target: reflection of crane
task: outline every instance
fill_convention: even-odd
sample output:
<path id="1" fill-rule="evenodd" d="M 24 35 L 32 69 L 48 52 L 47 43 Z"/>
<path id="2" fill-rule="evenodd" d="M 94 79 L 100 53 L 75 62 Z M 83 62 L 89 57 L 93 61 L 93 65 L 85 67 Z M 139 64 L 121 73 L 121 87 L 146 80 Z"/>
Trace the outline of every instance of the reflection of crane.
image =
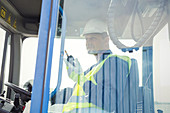
<path id="1" fill-rule="evenodd" d="M 126 6 L 120 9 L 120 5 L 121 6 L 122 6 L 122 2 L 120 2 L 120 1 L 116 3 L 113 1 L 111 1 L 111 4 L 109 8 L 108 15 L 108 28 L 109 34 L 114 44 L 123 51 L 133 51 L 133 49 L 138 50 L 138 48 L 145 44 L 151 37 L 155 31 L 157 29 L 162 17 L 165 5 L 164 0 L 161 0 L 158 5 L 157 11 L 153 14 L 146 17 L 147 16 L 144 16 L 143 12 L 139 12 L 139 11 L 148 10 L 144 12 L 150 12 L 148 11 L 153 9 L 152 8 L 152 6 L 150 9 L 146 7 L 145 6 L 151 2 L 148 2 L 140 3 L 144 5 L 139 6 L 141 5 L 135 0 L 134 2 L 133 0 L 128 2 Z M 130 19 L 130 16 L 132 15 L 131 25 L 130 30 L 132 32 L 124 34 L 126 39 L 127 36 L 128 38 L 130 37 L 136 41 L 136 43 L 134 46 L 130 47 L 127 46 L 121 43 L 118 39 L 118 37 L 119 37 L 125 38 L 123 36 L 123 32 L 128 28 L 127 24 Z M 136 25 L 133 25 L 135 20 L 136 19 L 134 19 L 137 12 L 138 17 L 139 15 L 139 19 L 142 29 L 142 34 L 138 39 L 135 37 L 134 26 Z M 124 24 L 120 19 L 122 15 L 125 19 L 125 20 Z M 138 33 L 140 29 L 135 29 L 136 33 L 138 34 Z M 152 24 L 148 24 L 148 21 L 152 22 L 150 23 Z M 128 12 L 130 15 L 126 15 Z M 117 25 L 115 24 L 120 24 L 121 22 L 121 25 Z M 134 11 L 137 11 L 136 14 Z M 122 13 L 120 14 L 119 12 L 120 12 Z M 132 34 L 131 35 L 131 36 L 128 35 Z M 136 24 L 138 25 L 137 22 Z M 153 0 L 152 2 L 154 2 Z M 155 8 L 154 6 L 153 8 Z M 122 10 L 120 11 L 118 10 Z"/>

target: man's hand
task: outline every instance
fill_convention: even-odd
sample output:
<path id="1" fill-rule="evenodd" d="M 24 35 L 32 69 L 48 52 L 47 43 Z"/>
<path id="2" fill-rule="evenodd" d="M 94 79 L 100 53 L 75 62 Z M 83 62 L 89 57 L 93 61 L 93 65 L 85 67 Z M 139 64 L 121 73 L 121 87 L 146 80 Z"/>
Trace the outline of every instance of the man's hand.
<path id="1" fill-rule="evenodd" d="M 68 60 L 64 59 L 64 63 L 65 62 L 67 67 L 67 71 L 69 76 L 74 82 L 78 82 L 80 80 L 78 80 L 80 77 L 82 73 L 83 75 L 83 71 L 81 66 L 78 60 L 78 59 L 73 60 L 75 59 L 71 56 L 70 58 L 70 56 L 66 59 Z"/>
<path id="2" fill-rule="evenodd" d="M 75 66 L 74 63 L 74 57 L 71 55 L 67 57 L 67 61 L 73 65 L 74 66 Z"/>

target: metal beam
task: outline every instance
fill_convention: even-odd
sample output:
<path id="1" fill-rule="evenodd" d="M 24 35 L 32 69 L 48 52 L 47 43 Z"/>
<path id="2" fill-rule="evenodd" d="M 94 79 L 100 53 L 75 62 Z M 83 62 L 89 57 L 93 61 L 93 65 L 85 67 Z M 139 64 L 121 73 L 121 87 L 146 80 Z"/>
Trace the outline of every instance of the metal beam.
<path id="1" fill-rule="evenodd" d="M 142 77 L 143 86 L 150 89 L 151 91 L 151 104 L 150 108 L 151 106 L 150 110 L 151 108 L 151 113 L 154 113 L 154 96 L 153 81 L 153 47 L 151 46 L 149 47 L 143 47 L 143 52 L 142 57 L 143 55 L 143 59 L 142 62 L 143 60 L 142 67 L 142 75 L 143 79 Z"/>
<path id="2" fill-rule="evenodd" d="M 41 15 L 40 22 L 39 33 L 39 37 L 38 48 L 37 55 L 36 66 L 34 80 L 33 88 L 31 100 L 31 107 L 30 112 L 33 113 L 41 113 L 46 111 L 43 111 L 44 104 L 47 104 L 42 102 L 45 102 L 48 100 L 44 101 L 44 97 L 48 96 L 46 95 L 48 94 L 44 93 L 48 91 L 48 87 L 47 89 L 49 83 L 47 74 L 48 72 L 48 67 L 50 62 L 48 62 L 49 60 L 49 54 L 50 38 L 50 33 L 51 21 L 53 0 L 43 0 L 42 2 Z M 47 105 L 46 107 L 48 107 Z"/>
<path id="3" fill-rule="evenodd" d="M 3 55 L 2 62 L 1 70 L 0 81 L 0 93 L 2 93 L 4 84 L 4 76 L 5 68 L 6 58 L 7 50 L 8 40 L 10 35 L 9 32 L 6 32 L 5 40 L 4 45 Z"/>
<path id="4" fill-rule="evenodd" d="M 20 49 L 21 45 L 21 40 L 22 36 L 19 34 L 12 34 L 11 39 L 11 44 L 10 49 L 11 47 L 10 52 L 10 66 L 9 75 L 8 82 L 13 83 L 16 85 L 19 85 L 20 73 L 20 65 L 21 51 L 21 47 Z M 7 98 L 9 98 L 13 100 L 14 96 L 13 92 L 12 94 L 11 91 L 8 87 L 7 94 Z"/>
<path id="5" fill-rule="evenodd" d="M 44 87 L 44 91 L 43 102 L 42 113 L 47 113 L 48 109 L 49 97 L 50 93 L 49 95 L 50 89 L 50 85 L 51 69 L 52 64 L 53 48 L 55 35 L 57 23 L 58 13 L 58 8 L 59 0 L 52 0 L 52 1 L 51 5 L 52 4 L 51 8 L 52 6 L 51 13 L 51 22 L 50 31 L 49 42 L 48 53 L 48 57 L 47 61 L 48 60 L 47 66 L 46 70 L 47 68 L 46 74 Z"/>

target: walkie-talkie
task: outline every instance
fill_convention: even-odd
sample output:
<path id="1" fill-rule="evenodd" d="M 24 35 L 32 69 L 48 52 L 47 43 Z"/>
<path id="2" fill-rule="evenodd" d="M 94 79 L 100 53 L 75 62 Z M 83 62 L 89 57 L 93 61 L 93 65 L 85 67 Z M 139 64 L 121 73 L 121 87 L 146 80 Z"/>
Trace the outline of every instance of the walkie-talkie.
<path id="1" fill-rule="evenodd" d="M 67 51 L 65 49 L 65 52 L 67 56 L 67 61 L 73 65 L 74 66 L 75 66 L 74 61 L 74 57 L 72 55 L 68 55 Z"/>

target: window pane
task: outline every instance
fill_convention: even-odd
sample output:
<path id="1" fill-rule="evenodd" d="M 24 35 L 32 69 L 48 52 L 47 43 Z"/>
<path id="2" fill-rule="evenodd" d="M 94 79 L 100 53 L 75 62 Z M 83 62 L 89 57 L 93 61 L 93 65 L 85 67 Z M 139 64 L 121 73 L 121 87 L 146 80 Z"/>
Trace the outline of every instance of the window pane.
<path id="1" fill-rule="evenodd" d="M 3 79 L 3 83 L 7 83 L 8 81 L 9 73 L 9 69 L 10 55 L 10 39 L 11 35 L 9 35 L 9 37 L 7 39 L 7 45 L 5 48 L 5 36 L 7 32 L 4 30 L 0 28 L 0 36 L 1 34 L 0 43 L 0 64 L 1 68 L 0 66 L 0 71 L 2 75 L 0 76 L 4 76 L 0 79 Z M 3 90 L 7 92 L 7 87 L 3 84 L 2 83 L 3 87 Z M 5 64 L 2 65 L 2 63 L 3 63 Z M 4 57 L 6 58 L 3 58 Z M 3 69 L 2 67 L 3 66 Z M 2 69 L 4 70 L 1 70 Z"/>
<path id="2" fill-rule="evenodd" d="M 22 46 L 21 59 L 21 63 L 20 78 L 20 86 L 23 87 L 23 86 L 27 81 L 32 80 L 33 80 L 34 76 L 36 61 L 37 50 L 38 44 L 38 38 L 31 37 L 26 39 L 25 39 Z"/>
<path id="3" fill-rule="evenodd" d="M 11 44 L 10 43 L 11 39 L 11 35 L 9 35 L 7 45 L 6 57 L 5 66 L 4 75 L 5 79 L 4 77 L 4 83 L 7 83 L 8 81 L 9 76 L 10 64 L 10 58 L 11 46 L 10 48 Z M 4 86 L 4 89 L 7 93 L 7 86 Z"/>
<path id="4" fill-rule="evenodd" d="M 2 63 L 3 53 L 5 40 L 5 35 L 6 31 L 4 31 L 4 30 L 0 28 L 0 67 L 1 67 Z M 1 68 L 0 68 L 0 72 L 1 72 Z"/>
<path id="5" fill-rule="evenodd" d="M 114 45 L 108 33 L 107 26 L 107 11 L 109 7 L 110 0 L 102 1 L 104 0 L 83 1 L 85 0 L 75 0 L 73 1 L 64 1 L 64 6 L 63 8 L 66 15 L 66 31 L 63 32 L 59 25 L 57 30 L 61 31 L 61 35 L 57 32 L 57 37 L 54 42 L 53 56 L 51 77 L 50 84 L 50 93 L 49 112 L 57 112 L 62 113 L 63 111 L 67 112 L 82 113 L 111 113 L 109 112 L 123 113 L 121 112 L 131 113 L 135 112 L 138 100 L 138 90 L 142 85 L 142 47 L 137 51 L 134 50 L 133 53 L 123 52 Z M 55 87 L 56 89 L 58 82 L 58 78 L 59 66 L 62 64 L 59 64 L 59 60 L 60 56 L 64 58 L 63 62 L 62 73 L 61 85 L 57 93 Z M 64 56 L 60 55 L 61 38 L 62 38 L 64 32 L 66 33 L 65 45 L 64 50 L 66 50 Z M 134 40 L 128 37 L 126 38 L 121 38 L 120 41 L 126 45 L 131 46 L 135 44 Z M 64 26 L 64 16 L 62 16 L 62 23 Z M 127 34 L 121 34 L 124 36 Z M 129 30 L 128 28 L 125 33 Z"/>

